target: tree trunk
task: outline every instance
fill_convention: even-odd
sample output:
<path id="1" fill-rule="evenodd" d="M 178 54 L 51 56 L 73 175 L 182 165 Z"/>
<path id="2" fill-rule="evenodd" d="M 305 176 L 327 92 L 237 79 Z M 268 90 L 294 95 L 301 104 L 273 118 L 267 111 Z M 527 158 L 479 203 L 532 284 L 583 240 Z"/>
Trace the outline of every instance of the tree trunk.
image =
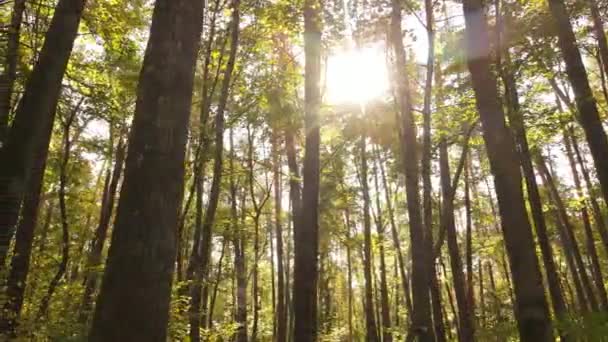
<path id="1" fill-rule="evenodd" d="M 98 280 L 98 268 L 103 262 L 102 258 L 103 248 L 106 240 L 114 205 L 116 194 L 125 156 L 125 146 L 122 138 L 117 145 L 114 166 L 108 186 L 103 197 L 99 221 L 92 243 L 90 252 L 87 261 L 87 272 L 85 276 L 85 285 L 82 304 L 81 313 L 84 322 L 89 316 L 92 304 L 93 294 L 97 286 Z"/>
<path id="2" fill-rule="evenodd" d="M 409 87 L 409 82 L 405 67 L 406 59 L 401 29 L 402 15 L 402 8 L 400 2 L 396 0 L 392 0 L 390 39 L 395 58 L 396 81 L 397 87 L 396 92 L 401 118 L 399 133 L 402 152 L 403 169 L 405 176 L 406 194 L 409 218 L 412 263 L 413 267 L 412 273 L 413 301 L 412 326 L 409 330 L 410 336 L 418 336 L 420 342 L 429 342 L 435 340 L 431 328 L 432 323 L 428 285 L 429 281 L 427 248 L 423 223 L 421 215 L 421 209 L 418 179 L 419 172 L 418 167 L 416 128 L 412 111 Z"/>
<path id="3" fill-rule="evenodd" d="M 281 204 L 282 200 L 281 167 L 281 161 L 279 149 L 278 135 L 273 131 L 273 165 L 275 212 L 275 231 L 276 247 L 277 269 L 277 304 L 275 313 L 277 330 L 276 342 L 285 342 L 287 335 L 287 314 L 285 302 L 285 284 L 284 275 L 285 273 L 283 263 L 284 258 L 283 245 L 282 214 L 282 209 Z"/>
<path id="4" fill-rule="evenodd" d="M 381 311 L 382 333 L 382 342 L 392 342 L 390 307 L 389 299 L 385 253 L 385 241 L 384 230 L 385 228 L 380 201 L 380 190 L 378 178 L 378 165 L 379 161 L 377 157 L 380 153 L 375 153 L 376 157 L 374 160 L 374 175 L 375 197 L 377 212 L 376 226 L 378 237 L 378 243 L 380 262 L 380 295 Z"/>
<path id="5" fill-rule="evenodd" d="M 405 299 L 406 308 L 410 315 L 412 312 L 412 304 L 410 292 L 409 280 L 406 273 L 406 266 L 401 247 L 400 239 L 398 233 L 397 226 L 395 220 L 391 197 L 391 192 L 388 184 L 384 165 L 384 161 L 381 161 L 378 149 L 376 157 L 379 161 L 383 186 L 385 190 L 385 198 L 387 205 L 387 209 L 389 217 L 389 221 L 391 228 L 391 233 L 395 252 L 397 257 L 402 288 Z"/>
<path id="6" fill-rule="evenodd" d="M 559 285 L 559 278 L 557 273 L 551 244 L 548 236 L 546 224 L 543 214 L 542 204 L 535 175 L 526 134 L 526 130 L 521 111 L 514 72 L 507 46 L 499 52 L 505 62 L 505 66 L 499 65 L 500 75 L 504 84 L 507 112 L 519 155 L 520 163 L 522 167 L 531 212 L 545 270 L 552 306 L 556 316 L 561 320 L 565 319 L 567 314 L 563 294 Z M 565 342 L 569 340 L 565 332 L 560 329 L 560 339 Z M 506 15 L 506 27 L 511 27 L 510 15 Z M 497 45 L 501 46 L 500 40 Z"/>
<path id="7" fill-rule="evenodd" d="M 568 158 L 571 170 L 577 193 L 578 198 L 583 201 L 581 209 L 581 216 L 583 223 L 584 230 L 586 238 L 586 244 L 587 254 L 591 260 L 592 272 L 592 276 L 602 310 L 608 310 L 608 296 L 605 288 L 599 259 L 591 226 L 591 221 L 589 215 L 580 180 L 573 154 L 571 141 L 564 130 L 564 144 L 566 148 L 566 154 Z"/>
<path id="8" fill-rule="evenodd" d="M 138 98 L 128 148 L 125 171 L 106 267 L 89 337 L 89 341 L 134 340 L 162 341 L 166 339 L 172 281 L 176 250 L 176 227 L 183 194 L 184 163 L 195 66 L 203 19 L 203 2 L 184 0 L 156 1 L 153 13 L 149 39 L 138 86 Z M 218 117 L 222 117 L 225 104 L 218 106 Z"/>
<path id="9" fill-rule="evenodd" d="M 457 239 L 457 234 L 454 219 L 454 211 L 453 200 L 450 195 L 455 190 L 451 188 L 447 142 L 443 141 L 440 145 L 440 163 L 441 183 L 443 198 L 443 205 L 447 207 L 442 210 L 442 222 L 441 226 L 446 228 L 447 232 L 447 238 L 454 288 L 458 310 L 459 341 L 474 341 L 474 331 L 473 314 L 470 310 L 467 288 L 463 276 L 463 269 Z"/>
<path id="10" fill-rule="evenodd" d="M 608 140 L 600 119 L 596 102 L 589 84 L 587 73 L 577 46 L 576 38 L 572 27 L 566 7 L 563 0 L 548 0 L 549 6 L 555 23 L 555 27 L 557 31 L 559 44 L 566 66 L 566 72 L 574 93 L 579 122 L 585 132 L 601 186 L 604 199 L 608 204 L 608 158 L 604 157 L 608 154 Z"/>
<path id="11" fill-rule="evenodd" d="M 0 150 L 2 147 L 8 132 L 8 121 L 11 108 L 13 90 L 17 72 L 17 65 L 19 54 L 19 46 L 21 26 L 26 3 L 26 0 L 14 0 L 11 15 L 11 21 L 8 29 L 7 46 L 5 58 L 4 69 L 5 73 L 0 76 Z"/>
<path id="12" fill-rule="evenodd" d="M 543 175 L 543 179 L 548 187 L 551 196 L 556 206 L 559 222 L 563 226 L 566 244 L 564 246 L 566 253 L 571 253 L 580 276 L 587 301 L 593 311 L 598 311 L 599 307 L 584 262 L 574 233 L 574 229 L 569 218 L 565 205 L 558 191 L 554 180 L 542 156 L 537 152 L 536 159 L 539 170 Z"/>
<path id="13" fill-rule="evenodd" d="M 345 218 L 346 238 L 347 276 L 347 280 L 348 310 L 348 340 L 351 341 L 354 339 L 353 330 L 353 282 L 352 270 L 351 247 L 351 237 L 350 233 L 351 227 L 350 217 L 348 207 L 345 210 Z"/>
<path id="14" fill-rule="evenodd" d="M 42 319 L 46 316 L 52 298 L 60 282 L 66 274 L 69 258 L 70 240 L 68 216 L 66 198 L 66 190 L 68 179 L 68 171 L 67 167 L 70 159 L 71 149 L 73 141 L 70 137 L 70 130 L 77 114 L 84 99 L 83 97 L 68 116 L 66 122 L 62 122 L 63 134 L 62 157 L 60 162 L 59 175 L 59 180 L 58 199 L 59 203 L 62 233 L 61 259 L 57 270 L 49 285 L 47 292 L 41 300 L 37 315 L 37 319 Z"/>
<path id="15" fill-rule="evenodd" d="M 598 48 L 601 61 L 600 67 L 603 67 L 603 72 L 608 78 L 608 44 L 603 26 L 602 17 L 599 10 L 596 0 L 587 0 L 591 11 L 591 15 L 593 23 L 593 28 L 595 32 L 596 38 L 598 42 Z"/>
<path id="16" fill-rule="evenodd" d="M 363 260 L 365 285 L 365 300 L 366 330 L 366 340 L 372 342 L 378 341 L 377 330 L 374 309 L 372 274 L 371 263 L 372 265 L 371 238 L 370 205 L 370 200 L 368 182 L 368 172 L 366 144 L 366 136 L 364 132 L 360 141 L 361 175 L 361 181 L 363 200 L 364 237 L 364 256 Z"/>
<path id="17" fill-rule="evenodd" d="M 17 231 L 10 271 L 8 275 L 6 287 L 6 296 L 0 321 L 0 331 L 4 334 L 7 339 L 14 338 L 20 314 L 23 304 L 26 285 L 29 272 L 30 261 L 34 238 L 34 234 L 37 224 L 45 170 L 49 144 L 52 132 L 52 129 L 46 129 L 47 135 L 40 145 L 40 155 L 35 162 L 35 166 L 28 184 L 22 210 L 21 217 Z M 48 230 L 52 205 L 50 202 L 47 206 L 47 217 L 44 224 Z"/>
<path id="18" fill-rule="evenodd" d="M 229 164 L 230 170 L 229 174 L 231 207 L 230 211 L 231 217 L 231 225 L 234 232 L 233 244 L 234 246 L 234 259 L 236 278 L 236 305 L 235 322 L 239 325 L 236 332 L 236 342 L 247 342 L 247 280 L 245 258 L 245 240 L 244 235 L 241 229 L 238 225 L 237 218 L 237 187 L 235 177 L 233 132 L 231 128 L 230 133 L 230 157 Z M 244 199 L 242 204 L 244 209 Z"/>
<path id="19" fill-rule="evenodd" d="M 598 203 L 591 179 L 584 160 L 573 128 L 569 126 L 569 135 L 571 139 L 573 148 L 584 179 L 592 208 L 595 222 L 606 253 L 608 255 L 608 230 L 601 211 L 599 203 Z"/>
<path id="20" fill-rule="evenodd" d="M 301 212 L 307 215 L 301 215 L 301 224 L 294 225 L 294 274 L 293 301 L 295 317 L 294 342 L 311 342 L 316 340 L 317 332 L 317 292 L 318 270 L 317 260 L 318 252 L 318 224 L 320 169 L 319 159 L 320 141 L 319 113 L 321 101 L 320 84 L 321 17 L 322 5 L 318 0 L 304 0 L 304 39 L 305 61 L 305 123 L 306 141 L 303 173 L 304 183 Z"/>
<path id="21" fill-rule="evenodd" d="M 41 157 L 40 152 L 40 145 L 46 138 L 54 120 L 56 103 L 60 93 L 61 84 L 77 33 L 85 1 L 81 0 L 60 0 L 57 4 L 39 58 L 26 83 L 24 93 L 17 107 L 11 128 L 3 147 L 0 151 L 0 183 L 0 271 L 4 267 L 6 255 L 14 233 L 14 229 L 18 219 L 19 211 L 25 188 L 36 160 Z"/>
<path id="22" fill-rule="evenodd" d="M 468 54 L 467 64 L 470 71 L 476 98 L 476 103 L 482 122 L 484 139 L 496 188 L 503 227 L 503 232 L 510 261 L 515 289 L 516 306 L 515 311 L 521 341 L 525 342 L 532 341 L 536 342 L 553 340 L 553 336 L 547 303 L 544 293 L 541 274 L 535 250 L 533 237 L 524 202 L 518 159 L 513 140 L 506 126 L 504 112 L 500 104 L 496 79 L 491 69 L 488 30 L 481 0 L 464 0 L 463 5 L 466 26 L 465 31 Z"/>

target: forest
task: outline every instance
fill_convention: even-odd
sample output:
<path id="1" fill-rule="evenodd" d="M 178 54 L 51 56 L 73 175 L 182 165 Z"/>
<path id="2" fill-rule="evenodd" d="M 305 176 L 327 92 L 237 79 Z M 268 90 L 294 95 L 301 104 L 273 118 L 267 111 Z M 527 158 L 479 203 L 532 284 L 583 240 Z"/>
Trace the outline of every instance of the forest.
<path id="1" fill-rule="evenodd" d="M 0 341 L 163 342 L 167 341 L 288 342 L 409 342 L 608 341 L 608 79 L 608 0 L 0 0 Z"/>

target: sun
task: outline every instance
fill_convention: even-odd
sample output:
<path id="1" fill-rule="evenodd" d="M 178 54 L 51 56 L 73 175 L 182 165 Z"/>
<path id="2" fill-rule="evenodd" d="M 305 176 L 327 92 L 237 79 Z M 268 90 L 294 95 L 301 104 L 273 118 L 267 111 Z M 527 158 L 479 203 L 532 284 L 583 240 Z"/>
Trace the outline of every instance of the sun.
<path id="1" fill-rule="evenodd" d="M 375 44 L 355 49 L 342 50 L 328 57 L 327 68 L 326 101 L 331 104 L 357 104 L 364 105 L 372 100 L 380 98 L 386 95 L 389 90 L 389 81 L 384 50 L 382 44 Z"/>

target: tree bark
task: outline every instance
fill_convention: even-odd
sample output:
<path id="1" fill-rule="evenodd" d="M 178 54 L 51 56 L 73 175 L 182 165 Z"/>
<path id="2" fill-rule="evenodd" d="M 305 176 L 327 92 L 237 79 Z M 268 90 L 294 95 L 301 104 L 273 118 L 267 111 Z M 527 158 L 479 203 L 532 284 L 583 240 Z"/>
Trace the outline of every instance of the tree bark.
<path id="1" fill-rule="evenodd" d="M 282 200 L 281 165 L 278 136 L 277 132 L 273 131 L 273 167 L 275 211 L 275 231 L 276 247 L 277 269 L 277 304 L 275 313 L 277 329 L 276 342 L 285 342 L 287 337 L 287 314 L 285 302 L 285 281 L 284 277 L 285 273 L 283 262 L 284 258 L 282 218 L 282 208 L 281 204 Z"/>
<path id="2" fill-rule="evenodd" d="M 317 292 L 318 270 L 317 260 L 318 254 L 318 224 L 320 169 L 319 159 L 320 141 L 320 132 L 319 113 L 321 101 L 320 84 L 320 66 L 322 5 L 318 0 L 304 0 L 304 40 L 305 62 L 305 128 L 306 136 L 303 177 L 304 183 L 301 212 L 307 215 L 301 215 L 301 224 L 294 225 L 294 280 L 293 295 L 295 319 L 294 334 L 294 342 L 311 342 L 316 340 L 317 332 Z"/>
<path id="3" fill-rule="evenodd" d="M 68 181 L 68 167 L 73 141 L 70 137 L 70 130 L 82 103 L 84 99 L 83 97 L 80 101 L 67 117 L 65 122 L 62 122 L 63 135 L 62 154 L 59 170 L 59 180 L 58 199 L 60 211 L 62 234 L 61 259 L 57 270 L 49 285 L 48 289 L 45 295 L 41 300 L 37 315 L 37 319 L 42 319 L 46 316 L 52 298 L 60 282 L 64 277 L 66 273 L 69 260 L 70 238 L 68 216 L 66 198 L 66 189 Z"/>
<path id="4" fill-rule="evenodd" d="M 589 84 L 587 73 L 579 50 L 578 49 L 575 35 L 569 19 L 569 15 L 563 0 L 548 0 L 550 10 L 555 23 L 555 27 L 557 31 L 559 46 L 566 64 L 566 72 L 574 93 L 576 105 L 578 113 L 578 119 L 585 133 L 594 162 L 597 171 L 597 175 L 600 182 L 604 199 L 608 204 L 608 158 L 604 157 L 608 154 L 608 140 L 604 131 L 594 96 Z"/>
<path id="5" fill-rule="evenodd" d="M 551 302 L 554 312 L 558 319 L 562 320 L 566 318 L 567 312 L 563 295 L 561 289 L 553 255 L 553 250 L 548 236 L 546 224 L 543 214 L 542 203 L 536 180 L 526 133 L 525 123 L 522 116 L 514 71 L 507 46 L 499 51 L 499 55 L 504 58 L 504 65 L 499 65 L 500 74 L 505 88 L 505 98 L 507 106 L 507 113 L 516 144 L 523 173 L 533 221 L 540 249 L 548 285 Z M 561 340 L 565 342 L 570 340 L 563 329 L 559 331 Z M 506 27 L 511 27 L 510 14 L 505 17 Z M 497 46 L 502 46 L 500 40 Z"/>
<path id="6" fill-rule="evenodd" d="M 503 232 L 510 261 L 515 289 L 516 306 L 515 311 L 521 341 L 528 342 L 550 341 L 554 339 L 538 261 L 535 250 L 533 237 L 524 202 L 518 158 L 513 140 L 506 126 L 504 111 L 500 104 L 496 79 L 491 69 L 488 30 L 482 2 L 478 0 L 465 0 L 463 4 L 468 57 L 467 62 L 471 75 L 477 106 L 482 122 L 484 139 L 496 188 L 503 227 Z"/>
<path id="7" fill-rule="evenodd" d="M 28 184 L 22 210 L 21 217 L 17 230 L 13 255 L 6 285 L 6 297 L 0 318 L 0 329 L 3 333 L 0 336 L 4 335 L 7 339 L 14 338 L 23 303 L 29 270 L 31 254 L 34 240 L 34 235 L 38 220 L 40 202 L 48 151 L 48 146 L 51 138 L 52 130 L 48 129 L 44 131 L 48 134 L 40 145 L 40 155 L 35 162 L 35 166 Z M 50 219 L 52 205 L 50 202 L 47 206 L 47 217 L 44 224 L 47 230 Z"/>
<path id="8" fill-rule="evenodd" d="M 377 330 L 374 309 L 372 274 L 371 264 L 372 264 L 370 206 L 370 201 L 368 181 L 368 170 L 366 142 L 367 137 L 364 132 L 360 139 L 361 178 L 360 179 L 362 188 L 363 204 L 364 234 L 364 256 L 363 260 L 365 285 L 365 301 L 366 331 L 366 340 L 372 342 L 378 341 Z"/>
<path id="9" fill-rule="evenodd" d="M 19 54 L 19 46 L 21 26 L 26 3 L 26 0 L 14 0 L 11 15 L 10 25 L 8 29 L 7 46 L 4 67 L 5 73 L 0 76 L 0 149 L 2 148 L 9 129 L 8 121 L 12 103 L 12 95 L 17 72 L 17 65 Z"/>
<path id="10" fill-rule="evenodd" d="M 183 194 L 185 149 L 191 105 L 195 64 L 202 27 L 203 3 L 199 1 L 185 0 L 160 0 L 155 3 L 149 37 L 138 87 L 136 108 L 128 148 L 125 171 L 106 267 L 88 341 L 135 340 L 162 341 L 166 339 L 172 280 L 176 253 L 176 227 Z M 218 116 L 222 117 L 225 106 L 218 105 Z"/>
<path id="11" fill-rule="evenodd" d="M 608 78 L 608 44 L 603 25 L 602 18 L 599 10 L 598 5 L 596 0 L 588 0 L 588 4 L 590 8 L 593 24 L 593 28 L 595 32 L 596 38 L 598 42 L 598 48 L 601 61 L 601 67 L 603 67 L 603 72 Z"/>
<path id="12" fill-rule="evenodd" d="M 85 322 L 92 305 L 93 294 L 97 286 L 98 280 L 98 272 L 97 268 L 102 264 L 102 254 L 111 220 L 117 189 L 123 166 L 125 153 L 125 145 L 121 138 L 117 146 L 114 165 L 108 186 L 103 197 L 99 221 L 92 243 L 90 252 L 87 261 L 87 272 L 85 276 L 85 287 L 83 297 L 81 312 Z"/>
<path id="13" fill-rule="evenodd" d="M 394 248 L 398 262 L 399 273 L 403 292 L 408 313 L 412 314 L 412 303 L 410 293 L 409 279 L 406 272 L 406 265 L 401 247 L 400 239 L 398 233 L 391 197 L 391 191 L 388 185 L 384 164 L 384 161 L 381 161 L 378 149 L 376 157 L 379 161 L 383 186 L 385 190 L 385 200 L 387 204 L 387 208 L 391 230 L 391 234 Z"/>
<path id="14" fill-rule="evenodd" d="M 454 288 L 458 310 L 459 341 L 474 341 L 474 331 L 473 314 L 470 308 L 466 285 L 463 276 L 463 269 L 457 239 L 457 234 L 454 219 L 454 212 L 453 199 L 449 198 L 452 192 L 449 167 L 447 142 L 443 141 L 440 145 L 440 165 L 441 183 L 443 199 L 443 205 L 448 207 L 442 210 L 443 214 L 441 218 L 442 222 L 442 227 L 446 226 L 447 232 L 447 238 Z"/>
<path id="15" fill-rule="evenodd" d="M 558 191 L 554 180 L 549 170 L 543 157 L 538 152 L 536 158 L 537 164 L 545 182 L 549 189 L 550 194 L 556 206 L 559 222 L 563 226 L 566 244 L 564 247 L 567 253 L 571 253 L 577 268 L 581 279 L 587 302 L 590 306 L 591 310 L 595 311 L 599 310 L 598 302 L 593 290 L 579 247 L 574 231 L 573 225 L 570 220 L 564 203 Z"/>
<path id="16" fill-rule="evenodd" d="M 377 149 L 377 145 L 375 149 L 376 151 L 374 161 L 374 177 L 375 197 L 377 212 L 376 226 L 378 237 L 378 243 L 380 262 L 380 295 L 381 311 L 382 333 L 382 342 L 392 342 L 390 308 L 388 288 L 385 252 L 385 224 L 383 218 L 380 200 L 380 190 L 378 177 L 379 169 L 378 165 L 379 163 Z"/>
<path id="17" fill-rule="evenodd" d="M 20 206 L 24 195 L 25 188 L 36 160 L 41 157 L 39 146 L 48 134 L 54 120 L 56 103 L 60 93 L 61 84 L 78 30 L 79 24 L 84 7 L 85 0 L 60 0 L 57 4 L 39 58 L 26 83 L 24 93 L 19 102 L 11 128 L 3 147 L 0 151 L 0 183 L 0 271 L 4 267 L 6 255 L 14 233 L 14 229 L 18 219 Z"/>
<path id="18" fill-rule="evenodd" d="M 390 41 L 394 52 L 397 87 L 396 91 L 401 121 L 399 132 L 402 156 L 403 168 L 405 176 L 406 194 L 409 218 L 412 264 L 412 292 L 413 301 L 412 326 L 409 330 L 409 336 L 418 336 L 420 342 L 427 342 L 434 341 L 434 335 L 431 329 L 432 324 L 429 291 L 429 281 L 427 248 L 423 223 L 421 215 L 421 207 L 418 180 L 419 173 L 418 166 L 416 128 L 412 111 L 408 79 L 405 67 L 406 59 L 401 29 L 402 15 L 402 8 L 400 2 L 396 0 L 392 0 L 392 5 L 390 33 Z"/>

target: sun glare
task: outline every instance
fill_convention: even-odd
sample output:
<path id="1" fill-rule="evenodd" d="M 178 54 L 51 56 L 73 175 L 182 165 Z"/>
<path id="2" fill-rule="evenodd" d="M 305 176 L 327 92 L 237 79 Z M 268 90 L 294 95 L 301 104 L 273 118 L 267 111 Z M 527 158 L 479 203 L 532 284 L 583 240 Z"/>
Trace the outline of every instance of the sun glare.
<path id="1" fill-rule="evenodd" d="M 383 47 L 379 44 L 358 49 L 346 50 L 342 50 L 328 58 L 327 73 L 327 86 L 326 101 L 332 104 L 364 104 L 374 99 L 380 98 L 388 93 L 389 87 L 389 83 L 385 58 Z"/>

